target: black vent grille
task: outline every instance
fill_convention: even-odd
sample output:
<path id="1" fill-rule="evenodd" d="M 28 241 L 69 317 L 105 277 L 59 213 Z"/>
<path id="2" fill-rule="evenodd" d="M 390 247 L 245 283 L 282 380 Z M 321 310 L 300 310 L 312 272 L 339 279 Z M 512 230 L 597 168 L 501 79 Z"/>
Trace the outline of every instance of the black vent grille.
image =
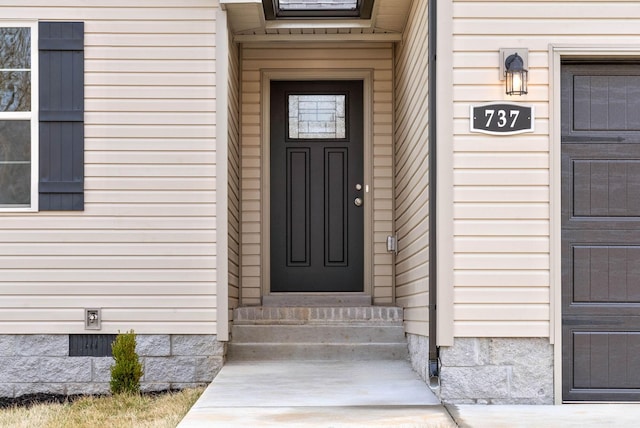
<path id="1" fill-rule="evenodd" d="M 69 336 L 69 356 L 81 356 L 104 357 L 112 356 L 111 345 L 116 338 L 116 334 L 74 334 Z"/>

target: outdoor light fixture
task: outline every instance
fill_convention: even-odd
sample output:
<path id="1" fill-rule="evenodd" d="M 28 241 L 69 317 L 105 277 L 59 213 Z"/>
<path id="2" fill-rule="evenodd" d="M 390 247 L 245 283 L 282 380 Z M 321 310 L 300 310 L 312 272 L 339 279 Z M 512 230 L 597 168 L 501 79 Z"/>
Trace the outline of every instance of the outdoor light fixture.
<path id="1" fill-rule="evenodd" d="M 527 94 L 528 74 L 527 66 L 528 58 L 528 49 L 524 48 L 516 49 L 500 49 L 500 76 L 501 80 L 505 80 L 506 95 L 522 95 Z"/>
<path id="2" fill-rule="evenodd" d="M 505 67 L 506 71 L 505 75 L 506 79 L 506 95 L 520 95 L 527 94 L 527 85 L 528 71 L 524 67 L 523 59 L 516 53 L 509 56 L 505 61 Z"/>

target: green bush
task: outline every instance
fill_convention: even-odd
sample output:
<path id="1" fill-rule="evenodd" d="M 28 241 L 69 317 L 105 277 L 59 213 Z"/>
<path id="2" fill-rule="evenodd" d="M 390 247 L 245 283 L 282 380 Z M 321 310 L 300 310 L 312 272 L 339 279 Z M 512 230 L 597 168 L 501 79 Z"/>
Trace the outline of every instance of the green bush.
<path id="1" fill-rule="evenodd" d="M 111 368 L 111 374 L 110 389 L 113 394 L 126 393 L 139 393 L 140 389 L 140 380 L 143 374 L 142 366 L 135 350 L 136 346 L 136 337 L 133 330 L 125 333 L 119 333 L 112 345 L 112 353 L 116 363 Z"/>

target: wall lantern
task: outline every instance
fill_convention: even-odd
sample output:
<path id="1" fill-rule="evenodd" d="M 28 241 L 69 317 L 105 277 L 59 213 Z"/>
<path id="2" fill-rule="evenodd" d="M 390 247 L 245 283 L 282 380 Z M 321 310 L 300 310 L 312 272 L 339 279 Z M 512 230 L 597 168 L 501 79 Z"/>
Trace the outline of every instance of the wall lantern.
<path id="1" fill-rule="evenodd" d="M 505 80 L 506 95 L 523 95 L 528 93 L 528 72 L 527 68 L 528 56 L 528 49 L 519 48 L 521 49 L 500 49 L 500 66 L 501 80 Z"/>

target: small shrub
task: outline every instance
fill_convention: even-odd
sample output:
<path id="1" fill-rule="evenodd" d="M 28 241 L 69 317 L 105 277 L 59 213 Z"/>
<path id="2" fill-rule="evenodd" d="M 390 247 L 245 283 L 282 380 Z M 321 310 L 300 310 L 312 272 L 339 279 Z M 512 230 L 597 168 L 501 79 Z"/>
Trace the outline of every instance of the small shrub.
<path id="1" fill-rule="evenodd" d="M 135 350 L 136 346 L 136 337 L 133 330 L 125 333 L 119 333 L 112 345 L 112 353 L 116 363 L 111 368 L 111 374 L 110 389 L 113 394 L 128 393 L 139 393 L 140 389 L 140 380 L 143 374 L 142 366 Z"/>

